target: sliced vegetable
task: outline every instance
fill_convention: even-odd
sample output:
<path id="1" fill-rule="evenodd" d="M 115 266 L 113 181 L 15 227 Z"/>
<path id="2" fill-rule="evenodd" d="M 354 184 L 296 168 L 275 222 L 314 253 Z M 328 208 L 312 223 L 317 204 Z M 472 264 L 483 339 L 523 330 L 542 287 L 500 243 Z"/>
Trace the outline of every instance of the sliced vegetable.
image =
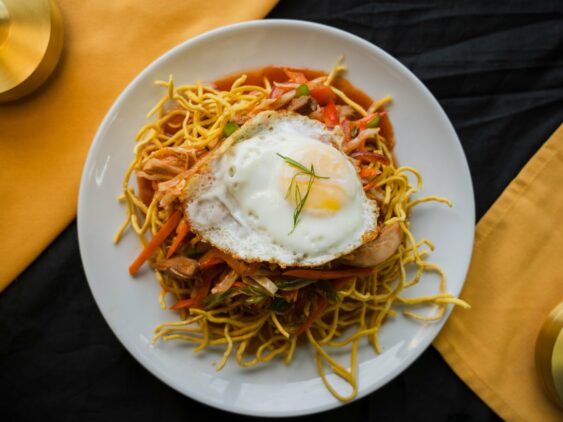
<path id="1" fill-rule="evenodd" d="M 336 107 L 333 101 L 332 100 L 327 103 L 327 104 L 324 109 L 324 113 L 323 116 L 325 125 L 329 128 L 332 128 L 337 125 L 339 121 L 338 118 L 338 112 Z"/>
<path id="2" fill-rule="evenodd" d="M 179 223 L 182 217 L 182 213 L 179 211 L 175 211 L 153 237 L 141 252 L 134 262 L 129 266 L 129 272 L 131 275 L 135 275 L 146 260 L 147 261 L 164 241 L 169 236 Z"/>
<path id="3" fill-rule="evenodd" d="M 318 296 L 316 309 L 312 312 L 304 323 L 304 324 L 299 327 L 295 332 L 295 336 L 298 336 L 305 332 L 322 313 L 325 309 L 328 303 L 327 299 L 323 296 Z"/>
<path id="4" fill-rule="evenodd" d="M 351 134 L 350 134 L 352 138 L 354 138 L 359 134 L 359 130 L 358 127 L 354 126 L 351 130 Z"/>
<path id="5" fill-rule="evenodd" d="M 186 252 L 185 251 L 186 256 L 193 259 L 200 258 L 205 252 L 206 251 L 199 248 L 196 246 L 197 247 L 192 247 L 188 248 Z"/>
<path id="6" fill-rule="evenodd" d="M 335 96 L 334 92 L 328 87 L 324 85 L 313 85 L 309 87 L 310 94 L 319 104 L 319 105 L 323 106 L 334 100 Z"/>
<path id="7" fill-rule="evenodd" d="M 297 96 L 305 96 L 310 95 L 309 89 L 306 84 L 302 84 L 298 86 L 296 90 L 297 90 Z"/>
<path id="8" fill-rule="evenodd" d="M 170 258 L 178 248 L 181 243 L 188 233 L 190 229 L 189 225 L 185 219 L 182 219 L 176 229 L 176 235 L 173 240 L 171 245 L 166 255 L 167 258 Z"/>
<path id="9" fill-rule="evenodd" d="M 349 269 L 337 270 L 321 270 L 299 269 L 287 271 L 282 274 L 285 276 L 292 276 L 307 279 L 326 280 L 344 278 L 352 277 L 353 276 L 368 275 L 372 274 L 373 270 L 372 268 L 347 268 Z"/>
<path id="10" fill-rule="evenodd" d="M 288 312 L 292 307 L 292 303 L 287 301 L 284 299 L 279 297 L 275 297 L 271 302 L 269 308 L 278 314 L 284 314 Z"/>
<path id="11" fill-rule="evenodd" d="M 372 120 L 367 123 L 367 127 L 369 128 L 373 128 L 377 127 L 381 119 L 381 117 L 378 113 Z"/>
<path id="12" fill-rule="evenodd" d="M 203 280 L 197 284 L 192 298 L 181 300 L 179 301 L 171 307 L 172 310 L 176 310 L 184 308 L 191 308 L 200 307 L 202 302 L 209 294 L 209 290 L 211 285 L 210 281 Z"/>
<path id="13" fill-rule="evenodd" d="M 181 300 L 177 302 L 172 306 L 169 308 L 172 310 L 178 310 L 183 308 L 187 308 L 191 307 L 194 302 L 194 298 L 191 298 L 187 299 Z"/>
<path id="14" fill-rule="evenodd" d="M 230 289 L 221 293 L 212 293 L 205 297 L 201 303 L 202 307 L 206 309 L 210 309 L 215 307 L 223 302 L 239 293 L 239 289 Z"/>
<path id="15" fill-rule="evenodd" d="M 204 270 L 221 263 L 224 261 L 221 255 L 220 251 L 215 248 L 212 248 L 203 255 L 199 260 L 199 265 L 201 270 Z"/>
<path id="16" fill-rule="evenodd" d="M 262 276 L 251 276 L 252 279 L 259 284 L 273 297 L 276 293 L 278 289 L 277 285 L 271 281 L 268 277 Z"/>
<path id="17" fill-rule="evenodd" d="M 314 279 L 296 278 L 294 279 L 281 279 L 276 282 L 277 287 L 281 290 L 286 291 L 291 291 L 299 289 L 315 282 L 318 281 Z"/>
<path id="18" fill-rule="evenodd" d="M 326 280 L 321 280 L 315 284 L 315 288 L 323 295 L 327 298 L 329 302 L 333 304 L 339 301 L 340 297 L 336 291 L 333 285 L 330 281 Z"/>
<path id="19" fill-rule="evenodd" d="M 227 123 L 224 128 L 224 133 L 226 136 L 230 136 L 231 135 L 238 129 L 239 129 L 239 125 L 236 123 L 231 121 Z"/>
<path id="20" fill-rule="evenodd" d="M 360 170 L 360 177 L 364 179 L 365 179 L 379 175 L 381 172 L 380 170 L 373 167 L 367 167 Z"/>

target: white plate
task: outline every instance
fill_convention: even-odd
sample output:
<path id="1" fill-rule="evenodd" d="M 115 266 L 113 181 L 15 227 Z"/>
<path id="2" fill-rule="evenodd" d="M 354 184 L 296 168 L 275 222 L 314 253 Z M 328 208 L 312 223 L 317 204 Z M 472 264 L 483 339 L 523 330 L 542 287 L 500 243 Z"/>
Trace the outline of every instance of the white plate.
<path id="1" fill-rule="evenodd" d="M 173 74 L 177 83 L 190 83 L 196 80 L 211 81 L 236 71 L 274 64 L 329 70 L 338 56 L 344 52 L 349 69 L 347 79 L 374 98 L 392 94 L 394 101 L 390 111 L 396 134 L 396 153 L 401 164 L 419 168 L 424 178 L 423 193 L 449 197 L 454 203 L 452 210 L 441 204 L 424 204 L 415 209 L 412 218 L 412 228 L 416 238 L 430 238 L 437 247 L 431 258 L 443 267 L 448 276 L 448 290 L 457 295 L 462 287 L 470 259 L 474 230 L 474 203 L 470 174 L 459 140 L 447 117 L 435 99 L 417 78 L 394 58 L 375 46 L 351 34 L 325 26 L 301 21 L 263 20 L 227 26 L 201 35 L 182 44 L 160 57 L 131 82 L 108 112 L 97 133 L 87 159 L 81 182 L 78 209 L 78 227 L 80 250 L 86 274 L 95 299 L 108 324 L 122 343 L 137 360 L 162 381 L 193 399 L 229 411 L 258 416 L 289 416 L 307 414 L 337 407 L 340 403 L 327 391 L 317 373 L 312 350 L 306 346 L 300 347 L 290 367 L 278 361 L 253 369 L 239 368 L 233 360 L 219 373 L 211 363 L 219 361 L 223 349 L 195 354 L 190 346 L 177 341 L 150 346 L 154 326 L 178 318 L 174 312 L 161 310 L 158 304 L 159 288 L 152 273 L 146 270 L 133 280 L 126 270 L 141 249 L 136 238 L 130 232 L 117 247 L 112 245 L 112 240 L 125 215 L 124 207 L 115 200 L 121 192 L 123 174 L 131 161 L 135 134 L 147 121 L 144 116 L 164 93 L 153 82 Z M 442 328 L 445 318 L 437 323 L 417 323 L 400 316 L 385 324 L 379 336 L 384 352 L 376 356 L 370 347 L 361 347 L 358 360 L 359 398 L 376 390 L 400 373 L 422 353 Z M 437 280 L 430 275 L 409 292 L 409 296 L 422 295 L 437 291 Z M 345 393 L 350 390 L 334 374 L 328 379 Z"/>

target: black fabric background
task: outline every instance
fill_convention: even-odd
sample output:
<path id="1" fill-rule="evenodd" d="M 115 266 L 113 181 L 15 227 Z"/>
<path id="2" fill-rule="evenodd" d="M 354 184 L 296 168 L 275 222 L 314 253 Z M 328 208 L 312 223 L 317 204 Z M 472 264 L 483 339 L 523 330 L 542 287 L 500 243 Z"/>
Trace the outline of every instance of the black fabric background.
<path id="1" fill-rule="evenodd" d="M 311 1 L 283 0 L 268 17 L 311 20 L 344 29 L 376 44 L 400 60 L 424 82 L 446 111 L 459 135 L 469 162 L 474 183 L 478 218 L 488 209 L 510 181 L 563 120 L 563 1 L 557 1 L 349 1 Z M 5 420 L 156 420 L 171 421 L 226 419 L 237 421 L 248 418 L 210 408 L 181 395 L 156 379 L 130 356 L 109 329 L 94 302 L 86 281 L 78 251 L 76 227 L 74 222 L 0 297 L 0 419 Z M 451 420 L 490 421 L 499 419 L 449 368 L 432 346 L 407 370 L 386 386 L 365 398 L 330 412 L 294 419 L 306 421 L 340 420 L 345 418 L 356 421 Z"/>

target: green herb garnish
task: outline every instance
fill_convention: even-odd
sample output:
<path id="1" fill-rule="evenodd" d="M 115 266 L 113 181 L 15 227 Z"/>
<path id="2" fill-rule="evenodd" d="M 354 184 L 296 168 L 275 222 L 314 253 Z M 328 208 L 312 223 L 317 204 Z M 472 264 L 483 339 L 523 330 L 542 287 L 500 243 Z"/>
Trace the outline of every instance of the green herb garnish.
<path id="1" fill-rule="evenodd" d="M 315 173 L 314 166 L 311 164 L 310 168 L 305 167 L 304 165 L 288 157 L 278 153 L 275 153 L 290 165 L 300 170 L 292 178 L 285 197 L 288 198 L 292 190 L 294 190 L 295 200 L 297 204 L 293 214 L 293 229 L 287 234 L 291 235 L 295 229 L 300 220 L 300 216 L 310 192 L 315 179 L 329 179 L 329 177 L 320 176 Z M 296 179 L 300 175 L 307 175 L 310 177 L 308 182 L 307 189 L 304 195 L 302 194 Z"/>
<path id="2" fill-rule="evenodd" d="M 381 118 L 379 114 L 375 116 L 367 125 L 368 128 L 375 128 L 379 123 Z"/>
<path id="3" fill-rule="evenodd" d="M 227 136 L 229 136 L 235 132 L 239 127 L 240 126 L 236 123 L 231 121 L 227 123 L 224 128 L 224 134 Z"/>
<path id="4" fill-rule="evenodd" d="M 305 96 L 310 94 L 310 92 L 306 84 L 300 84 L 296 89 L 298 95 L 296 96 Z"/>

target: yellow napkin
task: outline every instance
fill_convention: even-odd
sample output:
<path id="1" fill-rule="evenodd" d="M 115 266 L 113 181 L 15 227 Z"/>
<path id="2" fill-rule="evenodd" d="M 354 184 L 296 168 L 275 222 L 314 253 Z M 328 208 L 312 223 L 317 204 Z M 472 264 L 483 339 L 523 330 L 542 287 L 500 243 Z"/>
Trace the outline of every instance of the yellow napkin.
<path id="1" fill-rule="evenodd" d="M 469 311 L 455 310 L 434 344 L 454 371 L 504 420 L 549 421 L 563 421 L 563 412 L 546 398 L 537 379 L 534 366 L 534 350 L 536 338 L 543 322 L 550 310 L 563 299 L 563 124 L 541 148 L 512 182 L 478 224 L 471 266 L 461 297 L 473 306 Z"/>
<path id="2" fill-rule="evenodd" d="M 84 161 L 95 131 L 112 103 L 133 77 L 160 55 L 172 47 L 197 34 L 226 24 L 265 17 L 277 0 L 168 0 L 163 2 L 131 0 L 102 0 L 85 2 L 81 0 L 58 0 L 65 30 L 65 46 L 58 68 L 42 88 L 27 98 L 0 106 L 0 258 L 0 292 L 38 256 L 41 252 L 75 217 L 79 181 Z"/>

